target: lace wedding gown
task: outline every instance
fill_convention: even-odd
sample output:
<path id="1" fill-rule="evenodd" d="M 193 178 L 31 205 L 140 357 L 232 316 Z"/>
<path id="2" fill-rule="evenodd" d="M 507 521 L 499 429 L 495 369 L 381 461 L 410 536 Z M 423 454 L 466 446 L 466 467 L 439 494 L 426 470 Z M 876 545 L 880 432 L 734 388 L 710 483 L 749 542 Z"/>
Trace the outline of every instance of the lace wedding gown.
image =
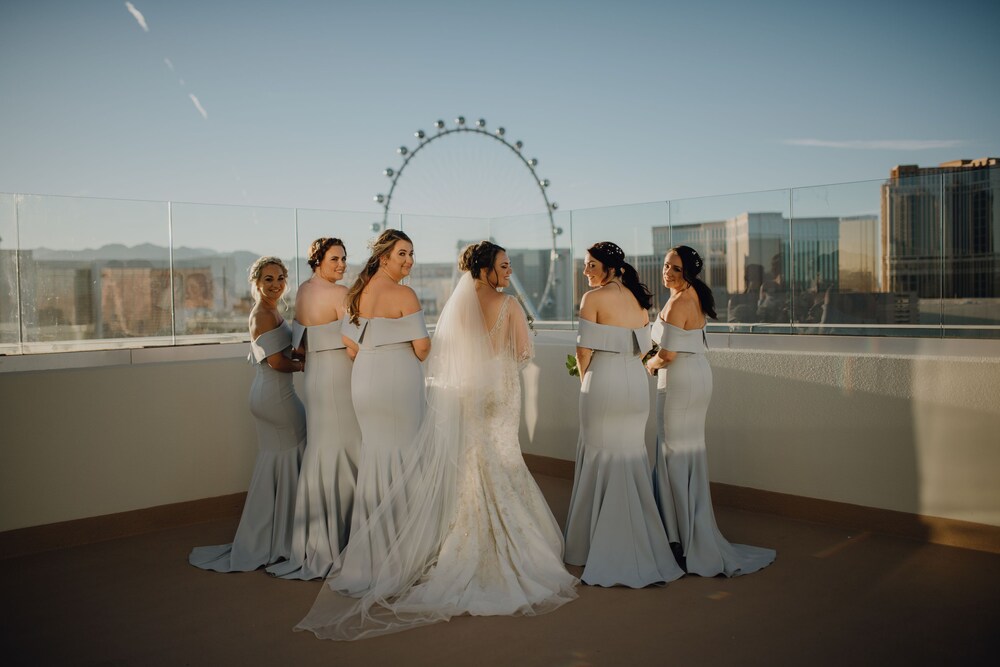
<path id="1" fill-rule="evenodd" d="M 367 530 L 383 530 L 393 521 L 392 505 L 405 497 L 409 511 L 403 524 L 392 526 L 393 536 L 386 558 L 373 576 L 351 566 L 353 535 L 343 556 L 344 566 L 328 580 L 306 618 L 295 629 L 307 629 L 324 639 L 360 639 L 445 620 L 457 615 L 533 615 L 550 611 L 575 598 L 577 581 L 562 564 L 563 541 L 558 525 L 523 461 L 518 441 L 520 398 L 519 370 L 533 355 L 524 313 L 508 296 L 495 323 L 487 333 L 471 276 L 465 273 L 441 314 L 428 363 L 428 412 L 404 463 L 404 470 L 370 518 Z"/>

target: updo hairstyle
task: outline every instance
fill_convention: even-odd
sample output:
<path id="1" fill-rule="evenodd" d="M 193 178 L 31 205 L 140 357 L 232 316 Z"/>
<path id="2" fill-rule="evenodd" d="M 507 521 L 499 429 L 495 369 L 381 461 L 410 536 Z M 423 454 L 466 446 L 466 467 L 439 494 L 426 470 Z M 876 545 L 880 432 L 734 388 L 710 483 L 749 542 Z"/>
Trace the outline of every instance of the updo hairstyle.
<path id="1" fill-rule="evenodd" d="M 602 263 L 606 271 L 615 277 L 620 277 L 624 286 L 630 290 L 642 308 L 647 310 L 653 305 L 653 297 L 646 285 L 642 283 L 638 273 L 632 265 L 625 261 L 625 252 L 616 244 L 609 241 L 603 241 L 594 244 L 586 250 L 593 258 Z"/>
<path id="2" fill-rule="evenodd" d="M 328 250 L 334 246 L 340 246 L 346 249 L 344 242 L 338 238 L 334 237 L 320 237 L 313 241 L 310 246 L 307 263 L 314 272 L 322 262 Z"/>
<path id="3" fill-rule="evenodd" d="M 466 247 L 459 256 L 458 267 L 461 271 L 468 271 L 474 279 L 485 279 L 487 283 L 494 287 L 499 283 L 495 265 L 496 257 L 506 249 L 486 239 L 478 243 L 472 244 Z M 492 272 L 495 279 L 492 283 L 488 277 L 483 277 L 483 271 Z"/>

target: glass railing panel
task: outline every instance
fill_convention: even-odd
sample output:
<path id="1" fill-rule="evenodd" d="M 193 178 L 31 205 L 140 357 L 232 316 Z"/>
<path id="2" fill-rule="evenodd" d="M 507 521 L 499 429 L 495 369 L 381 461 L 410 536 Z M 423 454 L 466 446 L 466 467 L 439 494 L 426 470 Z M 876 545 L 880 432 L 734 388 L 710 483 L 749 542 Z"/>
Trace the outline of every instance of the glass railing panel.
<path id="1" fill-rule="evenodd" d="M 0 194 L 0 354 L 16 354 L 21 352 L 20 341 L 20 310 L 18 288 L 17 261 L 17 250 L 16 195 Z"/>
<path id="2" fill-rule="evenodd" d="M 940 335 L 934 319 L 922 321 L 920 304 L 916 293 L 901 289 L 889 290 L 881 243 L 894 219 L 892 212 L 883 217 L 889 191 L 887 181 L 878 180 L 843 184 L 798 188 L 791 190 L 792 209 L 791 316 L 797 333 L 882 336 L 889 335 Z"/>
<path id="3" fill-rule="evenodd" d="M 1000 338 L 1000 197 L 1000 169 L 966 165 L 937 168 L 898 167 L 890 179 L 555 213 L 553 225 L 546 214 L 483 218 L 392 214 L 387 225 L 404 229 L 414 238 L 417 262 L 410 279 L 432 324 L 458 278 L 455 261 L 462 246 L 487 237 L 508 248 L 525 307 L 547 326 L 571 326 L 586 287 L 581 264 L 586 248 L 600 239 L 618 243 L 661 305 L 668 297 L 660 279 L 663 253 L 671 246 L 686 244 L 698 250 L 706 261 L 701 277 L 712 287 L 720 319 L 709 328 L 733 332 Z M 349 268 L 343 284 L 350 285 L 369 251 L 366 243 L 382 229 L 382 214 L 0 194 L 0 354 L 246 340 L 246 318 L 253 301 L 246 277 L 248 266 L 262 253 L 281 256 L 291 272 L 284 313 L 291 318 L 297 285 L 311 276 L 306 261 L 309 243 L 318 236 L 339 236 L 347 243 Z"/>
<path id="4" fill-rule="evenodd" d="M 483 218 L 415 215 L 402 215 L 400 223 L 401 228 L 413 241 L 415 261 L 408 283 L 416 292 L 423 308 L 427 324 L 434 324 L 459 278 L 457 259 L 460 251 L 470 243 L 489 238 L 489 223 Z"/>
<path id="5" fill-rule="evenodd" d="M 1000 338 L 1000 168 L 967 170 L 942 175 L 944 257 L 942 261 L 942 289 L 940 309 L 944 337 Z"/>
<path id="6" fill-rule="evenodd" d="M 24 350 L 37 352 L 135 346 L 140 337 L 143 345 L 172 344 L 167 207 L 166 203 L 24 195 L 17 198 L 17 214 L 20 249 L 18 266 Z"/>
<path id="7" fill-rule="evenodd" d="M 570 214 L 556 211 L 550 220 L 546 213 L 491 218 L 489 233 L 493 240 L 506 249 L 514 272 L 511 287 L 506 290 L 519 296 L 526 311 L 536 325 L 552 327 L 571 326 L 576 306 L 574 290 L 574 266 L 570 242 Z"/>
<path id="8" fill-rule="evenodd" d="M 295 213 L 293 209 L 174 203 L 171 207 L 175 328 L 179 344 L 249 339 L 247 320 L 254 301 L 248 279 L 249 268 L 259 256 L 278 256 L 289 270 L 289 287 L 282 299 L 281 309 L 285 317 L 292 319 L 295 294 L 301 275 L 296 275 L 297 257 L 303 252 L 296 248 Z"/>
<path id="9" fill-rule="evenodd" d="M 901 302 L 900 319 L 913 320 L 905 323 L 911 325 L 898 329 L 898 335 L 929 336 L 941 336 L 941 300 L 943 285 L 943 262 L 946 250 L 943 244 L 945 222 L 942 207 L 942 181 L 940 173 L 927 173 L 910 176 L 901 171 L 882 183 L 880 195 L 880 212 L 884 227 L 881 237 L 881 289 Z"/>
<path id="10" fill-rule="evenodd" d="M 573 273 L 575 302 L 574 315 L 578 314 L 580 299 L 589 288 L 586 278 L 582 275 L 584 258 L 587 248 L 600 241 L 612 241 L 621 247 L 626 254 L 626 260 L 636 268 L 641 280 L 654 296 L 653 313 L 665 302 L 665 289 L 662 285 L 662 272 L 663 254 L 657 252 L 656 235 L 667 233 L 669 222 L 669 204 L 665 202 L 648 203 L 591 209 L 575 210 L 571 212 L 571 240 L 574 268 Z"/>
<path id="11" fill-rule="evenodd" d="M 308 265 L 308 256 L 311 242 L 322 237 L 334 237 L 344 242 L 347 255 L 347 269 L 341 284 L 348 288 L 352 285 L 370 252 L 368 244 L 379 233 L 381 222 L 381 214 L 305 209 L 297 209 L 298 239 L 298 254 L 297 265 L 300 284 L 311 278 L 312 270 Z"/>
<path id="12" fill-rule="evenodd" d="M 709 330 L 720 330 L 719 324 L 726 324 L 725 331 L 741 332 L 791 333 L 792 317 L 791 291 L 789 286 L 792 270 L 789 194 L 787 190 L 770 191 L 670 201 L 669 228 L 654 228 L 654 252 L 662 258 L 670 247 L 689 245 L 701 255 L 705 264 L 699 276 L 712 289 L 718 320 L 709 320 Z M 667 297 L 665 288 L 658 286 L 658 303 L 663 303 Z"/>

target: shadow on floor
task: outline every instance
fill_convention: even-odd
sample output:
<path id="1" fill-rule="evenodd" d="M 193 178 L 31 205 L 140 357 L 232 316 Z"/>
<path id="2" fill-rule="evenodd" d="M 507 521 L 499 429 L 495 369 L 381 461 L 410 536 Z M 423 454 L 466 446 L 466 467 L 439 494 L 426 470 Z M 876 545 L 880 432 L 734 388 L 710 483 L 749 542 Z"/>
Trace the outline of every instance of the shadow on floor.
<path id="1" fill-rule="evenodd" d="M 686 577 L 665 587 L 639 590 L 580 587 L 580 599 L 539 618 L 463 617 L 441 624 L 359 642 L 330 642 L 290 630 L 309 608 L 322 583 L 275 580 L 262 571 L 226 575 L 202 571 L 187 565 L 186 556 L 192 546 L 225 542 L 233 536 L 237 517 L 4 561 L 0 582 L 3 605 L 0 644 L 6 665 L 337 665 L 460 665 L 495 666 L 676 665 L 857 665 L 989 664 L 1000 648 L 994 624 L 1000 612 L 1000 555 L 920 543 L 718 507 L 719 526 L 731 541 L 776 548 L 778 561 L 759 573 L 734 579 Z M 536 476 L 558 519 L 565 516 L 571 489 L 570 480 Z"/>

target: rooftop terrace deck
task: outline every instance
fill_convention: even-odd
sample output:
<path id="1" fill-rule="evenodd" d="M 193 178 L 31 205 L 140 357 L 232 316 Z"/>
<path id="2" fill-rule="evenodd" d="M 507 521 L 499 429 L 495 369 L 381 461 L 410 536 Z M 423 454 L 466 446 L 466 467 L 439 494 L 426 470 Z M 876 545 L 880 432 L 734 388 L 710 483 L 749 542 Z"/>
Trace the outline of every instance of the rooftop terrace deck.
<path id="1" fill-rule="evenodd" d="M 550 614 L 534 618 L 458 618 L 446 623 L 361 642 L 333 643 L 290 630 L 309 607 L 321 583 L 283 581 L 258 572 L 224 575 L 196 570 L 185 562 L 191 546 L 226 542 L 234 532 L 238 516 L 82 546 L 6 559 L 0 575 L 4 613 L 0 642 L 6 664 L 43 665 L 452 665 L 860 665 L 987 664 L 1000 650 L 995 620 L 1000 616 L 1000 555 L 937 545 L 718 507 L 719 526 L 730 540 L 777 548 L 778 561 L 760 573 L 735 579 L 686 577 L 665 587 L 639 590 L 579 587 L 580 599 Z M 565 518 L 571 487 L 570 480 L 536 475 L 557 519 Z"/>

